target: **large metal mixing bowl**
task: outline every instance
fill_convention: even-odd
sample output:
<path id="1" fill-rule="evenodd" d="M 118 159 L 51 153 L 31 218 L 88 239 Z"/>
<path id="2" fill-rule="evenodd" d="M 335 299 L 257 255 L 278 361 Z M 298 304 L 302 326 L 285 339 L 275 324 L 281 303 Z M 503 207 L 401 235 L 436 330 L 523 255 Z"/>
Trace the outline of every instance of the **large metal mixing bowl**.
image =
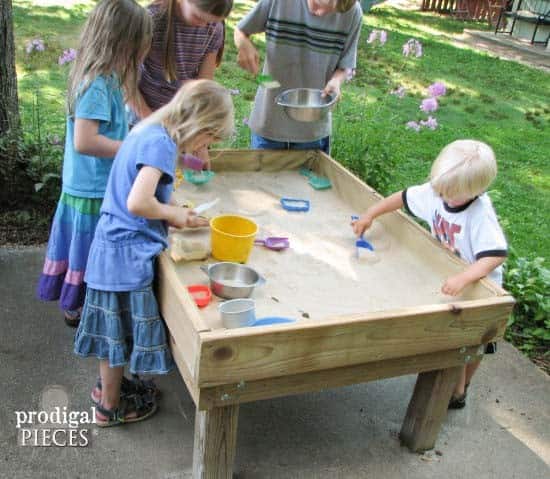
<path id="1" fill-rule="evenodd" d="M 237 263 L 224 262 L 205 265 L 201 265 L 201 269 L 208 275 L 210 282 L 210 288 L 215 295 L 226 299 L 245 298 L 249 297 L 252 293 L 255 287 L 265 283 L 265 279 L 260 276 L 254 269 Z"/>
<path id="2" fill-rule="evenodd" d="M 277 96 L 275 100 L 276 104 L 282 107 L 288 116 L 296 121 L 305 122 L 311 122 L 325 119 L 328 115 L 332 107 L 336 102 L 336 97 L 331 95 L 322 97 L 322 90 L 305 88 L 297 88 L 284 91 Z"/>

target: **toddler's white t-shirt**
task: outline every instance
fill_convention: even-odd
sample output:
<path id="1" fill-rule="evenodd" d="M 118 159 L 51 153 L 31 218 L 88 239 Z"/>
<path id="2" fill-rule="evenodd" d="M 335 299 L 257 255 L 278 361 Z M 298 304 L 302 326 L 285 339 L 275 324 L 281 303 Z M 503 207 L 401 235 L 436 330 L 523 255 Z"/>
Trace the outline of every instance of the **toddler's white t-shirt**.
<path id="1" fill-rule="evenodd" d="M 507 242 L 500 226 L 490 199 L 487 194 L 483 194 L 464 205 L 457 207 L 450 207 L 443 200 L 432 188 L 430 182 L 424 184 L 410 187 L 402 192 L 404 207 L 413 215 L 422 219 L 430 225 L 432 235 L 440 241 L 444 246 L 469 263 L 473 263 L 483 257 L 507 257 Z M 489 278 L 498 284 L 502 285 L 502 266 L 499 266 L 489 274 Z"/>

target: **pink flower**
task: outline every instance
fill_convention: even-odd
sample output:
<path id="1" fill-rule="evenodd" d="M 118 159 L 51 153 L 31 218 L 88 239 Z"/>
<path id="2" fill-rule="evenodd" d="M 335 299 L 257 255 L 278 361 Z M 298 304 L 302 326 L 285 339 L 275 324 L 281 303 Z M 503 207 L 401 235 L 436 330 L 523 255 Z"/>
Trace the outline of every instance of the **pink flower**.
<path id="1" fill-rule="evenodd" d="M 384 45 L 387 41 L 387 32 L 383 30 L 372 30 L 369 35 L 369 36 L 367 40 L 368 45 L 373 43 L 378 39 L 381 45 Z"/>
<path id="2" fill-rule="evenodd" d="M 67 50 L 64 50 L 62 55 L 59 57 L 58 62 L 59 65 L 64 65 L 65 63 L 69 63 L 76 59 L 76 52 L 77 51 L 72 48 L 71 48 Z"/>
<path id="3" fill-rule="evenodd" d="M 411 129 L 417 132 L 419 132 L 421 128 L 421 126 L 418 122 L 414 121 L 409 121 L 408 123 L 407 121 L 406 127 L 407 129 Z"/>
<path id="4" fill-rule="evenodd" d="M 417 57 L 421 57 L 423 54 L 422 44 L 417 40 L 415 39 L 409 39 L 403 46 L 402 51 L 404 56 L 407 56 L 414 55 Z"/>
<path id="5" fill-rule="evenodd" d="M 43 40 L 37 38 L 27 42 L 26 47 L 26 51 L 29 55 L 32 51 L 37 51 L 41 52 L 45 50 L 45 46 Z"/>
<path id="6" fill-rule="evenodd" d="M 395 90 L 394 90 L 389 93 L 398 97 L 398 98 L 402 98 L 404 97 L 406 93 L 406 89 L 402 86 L 400 86 Z"/>
<path id="7" fill-rule="evenodd" d="M 442 96 L 446 94 L 446 89 L 445 85 L 441 82 L 436 82 L 434 83 L 428 87 L 428 95 L 431 97 L 437 97 Z"/>
<path id="8" fill-rule="evenodd" d="M 351 81 L 355 75 L 355 69 L 349 68 L 347 68 L 345 69 L 346 81 Z"/>
<path id="9" fill-rule="evenodd" d="M 436 98 L 428 98 L 423 100 L 419 108 L 423 111 L 427 113 L 428 112 L 436 111 L 438 108 L 438 103 Z"/>
<path id="10" fill-rule="evenodd" d="M 243 125 L 248 126 L 248 118 L 246 117 L 244 117 L 242 121 Z"/>
<path id="11" fill-rule="evenodd" d="M 421 120 L 420 123 L 421 125 L 430 129 L 433 130 L 437 129 L 438 125 L 437 119 L 431 116 L 429 116 L 427 120 Z"/>
<path id="12" fill-rule="evenodd" d="M 368 40 L 367 38 L 367 43 L 370 44 L 374 42 L 377 39 L 378 35 L 378 30 L 372 30 L 369 35 Z"/>

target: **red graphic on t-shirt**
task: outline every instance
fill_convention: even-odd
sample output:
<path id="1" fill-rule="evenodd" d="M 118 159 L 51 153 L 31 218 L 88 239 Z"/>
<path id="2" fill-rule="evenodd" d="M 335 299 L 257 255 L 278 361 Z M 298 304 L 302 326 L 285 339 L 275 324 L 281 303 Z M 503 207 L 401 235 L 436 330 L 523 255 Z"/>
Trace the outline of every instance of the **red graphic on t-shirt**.
<path id="1" fill-rule="evenodd" d="M 460 251 L 456 249 L 455 242 L 455 234 L 460 233 L 461 229 L 461 225 L 457 224 L 450 223 L 444 218 L 436 211 L 433 220 L 433 230 L 436 238 L 447 248 L 460 257 Z"/>

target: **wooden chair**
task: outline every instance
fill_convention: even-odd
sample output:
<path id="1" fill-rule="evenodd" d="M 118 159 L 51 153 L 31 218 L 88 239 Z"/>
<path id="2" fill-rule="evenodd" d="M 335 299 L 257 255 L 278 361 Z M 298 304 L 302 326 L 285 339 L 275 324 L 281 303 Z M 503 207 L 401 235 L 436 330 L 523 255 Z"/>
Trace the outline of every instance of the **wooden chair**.
<path id="1" fill-rule="evenodd" d="M 533 34 L 531 40 L 531 44 L 540 43 L 548 45 L 550 34 L 547 37 L 545 41 L 535 41 L 537 30 L 540 25 L 550 25 L 550 0 L 519 0 L 516 10 L 513 10 L 514 4 L 513 0 L 511 0 L 501 9 L 495 30 L 495 35 L 498 33 L 505 33 L 511 35 L 518 20 L 534 24 Z M 506 19 L 511 19 L 512 23 L 510 30 L 506 31 Z"/>

